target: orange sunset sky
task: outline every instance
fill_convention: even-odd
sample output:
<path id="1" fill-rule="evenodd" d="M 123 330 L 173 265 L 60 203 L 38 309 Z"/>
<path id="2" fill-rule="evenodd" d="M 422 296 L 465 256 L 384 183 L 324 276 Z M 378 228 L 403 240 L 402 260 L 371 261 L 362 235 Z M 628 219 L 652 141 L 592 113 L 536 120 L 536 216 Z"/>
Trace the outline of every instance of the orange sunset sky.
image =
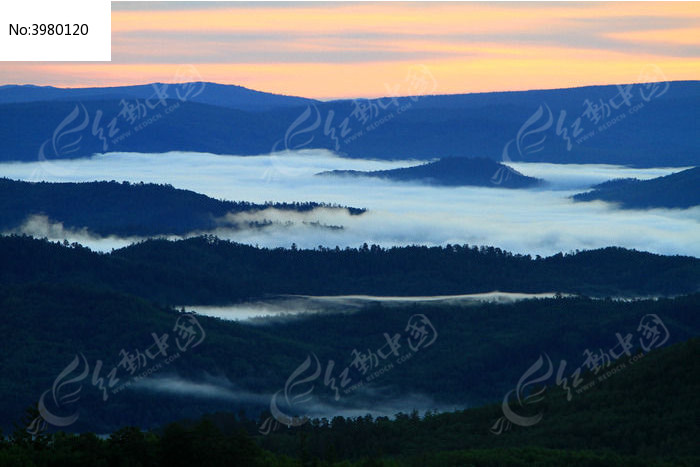
<path id="1" fill-rule="evenodd" d="M 413 66 L 428 70 L 435 82 L 434 94 L 569 87 L 593 84 L 629 83 L 645 79 L 639 72 L 649 63 L 657 66 L 667 80 L 700 80 L 700 2 L 548 3 L 245 3 L 201 2 L 112 2 L 112 62 L 58 63 L 20 62 L 0 63 L 0 84 L 34 84 L 73 87 L 172 82 L 182 78 L 177 72 L 185 65 L 192 79 L 239 85 L 265 91 L 319 98 L 370 97 L 402 92 L 401 84 Z"/>

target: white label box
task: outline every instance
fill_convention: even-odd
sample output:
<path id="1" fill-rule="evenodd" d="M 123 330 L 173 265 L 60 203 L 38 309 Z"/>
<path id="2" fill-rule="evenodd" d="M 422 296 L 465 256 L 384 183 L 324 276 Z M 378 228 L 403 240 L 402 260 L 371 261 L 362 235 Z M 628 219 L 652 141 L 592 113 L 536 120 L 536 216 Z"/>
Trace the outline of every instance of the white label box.
<path id="1" fill-rule="evenodd" d="M 111 2 L 107 0 L 29 0 L 9 1 L 1 0 L 0 5 L 0 61 L 111 61 Z"/>

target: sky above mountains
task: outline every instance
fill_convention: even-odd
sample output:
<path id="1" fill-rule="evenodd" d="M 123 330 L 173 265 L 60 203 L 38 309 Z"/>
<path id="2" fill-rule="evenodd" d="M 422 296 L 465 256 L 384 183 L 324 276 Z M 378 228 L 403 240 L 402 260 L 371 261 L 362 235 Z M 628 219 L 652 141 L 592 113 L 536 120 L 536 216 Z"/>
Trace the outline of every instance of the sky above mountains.
<path id="1" fill-rule="evenodd" d="M 346 3 L 118 2 L 112 3 L 112 63 L 12 62 L 0 66 L 0 84 L 26 83 L 72 87 L 135 84 L 158 81 L 176 82 L 201 80 L 240 85 L 264 91 L 318 98 L 364 97 L 573 87 L 583 85 L 697 79 L 700 75 L 700 2 L 543 3 Z"/>

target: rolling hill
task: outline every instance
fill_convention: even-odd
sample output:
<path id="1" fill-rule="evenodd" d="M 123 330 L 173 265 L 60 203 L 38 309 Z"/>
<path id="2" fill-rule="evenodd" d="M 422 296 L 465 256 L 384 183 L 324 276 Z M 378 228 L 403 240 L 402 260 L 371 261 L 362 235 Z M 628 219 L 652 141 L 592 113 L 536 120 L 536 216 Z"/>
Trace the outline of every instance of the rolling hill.
<path id="1" fill-rule="evenodd" d="M 283 294 L 319 295 L 447 295 L 495 291 L 536 293 L 556 292 L 603 296 L 644 296 L 694 293 L 700 290 L 700 260 L 690 257 L 658 255 L 619 248 L 609 248 L 541 258 L 511 254 L 498 248 L 469 246 L 425 247 L 415 246 L 386 248 L 364 246 L 358 249 L 268 249 L 239 244 L 209 236 L 173 241 L 158 239 L 144 241 L 106 254 L 99 254 L 77 244 L 71 247 L 23 236 L 1 236 L 0 255 L 4 260 L 0 269 L 0 282 L 9 285 L 36 281 L 61 284 L 85 283 L 92 286 L 140 296 L 165 304 L 224 305 L 243 300 Z"/>
<path id="2" fill-rule="evenodd" d="M 382 411 L 382 406 L 402 397 L 404 410 L 410 410 L 423 399 L 424 408 L 473 406 L 499 402 L 542 353 L 571 362 L 566 375 L 584 362 L 583 349 L 611 348 L 617 341 L 615 333 L 635 333 L 641 318 L 650 312 L 660 317 L 669 333 L 668 345 L 699 336 L 700 320 L 696 312 L 700 299 L 698 294 L 670 299 L 624 301 L 591 299 L 580 297 L 523 301 L 507 305 L 485 304 L 469 306 L 430 304 L 391 306 L 371 305 L 351 313 L 318 313 L 294 319 L 273 321 L 266 324 L 227 321 L 201 316 L 197 318 L 205 335 L 199 347 L 182 352 L 179 358 L 143 380 L 183 386 L 184 392 L 132 387 L 118 392 L 111 392 L 153 365 L 164 362 L 162 356 L 142 363 L 144 369 L 132 375 L 121 361 L 124 350 L 131 352 L 153 345 L 152 333 L 169 334 L 168 355 L 177 353 L 173 326 L 181 315 L 177 310 L 153 303 L 143 296 L 114 292 L 75 277 L 71 283 L 46 284 L 38 274 L 33 283 L 0 285 L 0 327 L 6 347 L 0 357 L 3 375 L 0 385 L 0 426 L 5 431 L 47 390 L 76 355 L 83 354 L 92 370 L 97 359 L 103 362 L 101 377 L 115 367 L 118 383 L 103 382 L 109 388 L 107 400 L 89 375 L 71 388 L 82 387 L 78 403 L 71 407 L 80 408 L 80 418 L 69 430 L 107 432 L 129 424 L 149 428 L 171 421 L 223 410 L 236 413 L 243 408 L 255 419 L 269 407 L 270 395 L 278 390 L 311 352 L 323 362 L 336 361 L 334 376 L 347 366 L 349 379 L 355 384 L 363 375 L 352 365 L 353 349 L 379 348 L 385 341 L 384 333 L 402 333 L 400 354 L 409 351 L 404 330 L 410 317 L 418 313 L 427 316 L 439 335 L 433 344 L 373 382 L 365 390 L 343 395 L 337 402 L 319 377 L 313 397 L 334 412 L 349 407 Z M 476 423 L 484 437 L 495 437 L 487 431 L 501 414 L 497 406 Z M 548 412 L 540 428 L 555 431 L 556 415 Z M 683 371 L 684 366 L 668 368 L 669 374 Z M 565 406 L 558 413 L 566 415 L 565 400 L 553 401 Z M 564 392 L 558 387 L 551 390 L 559 397 Z M 32 378 L 26 378 L 28 365 L 32 367 Z M 675 403 L 671 397 L 662 407 Z M 172 279 L 163 274 L 161 283 Z M 411 395 L 424 395 L 415 402 Z M 583 427 L 578 435 L 584 441 Z M 691 358 L 684 365 L 695 365 Z M 640 348 L 635 337 L 635 352 Z"/>
<path id="3" fill-rule="evenodd" d="M 77 230 L 86 229 L 88 233 L 104 236 L 134 236 L 183 235 L 193 232 L 209 231 L 218 227 L 237 228 L 255 226 L 249 224 L 243 225 L 226 216 L 244 212 L 260 211 L 271 208 L 298 212 L 309 211 L 320 207 L 346 210 L 352 215 L 362 214 L 364 209 L 335 206 L 319 203 L 282 203 L 260 204 L 217 200 L 192 191 L 173 188 L 168 185 L 119 183 L 114 182 L 54 183 L 43 182 L 33 183 L 0 178 L 0 231 L 14 231 L 32 216 L 45 216 L 49 222 L 59 222 L 66 228 Z"/>
<path id="4" fill-rule="evenodd" d="M 201 103 L 254 112 L 266 111 L 277 108 L 301 106 L 319 102 L 311 99 L 262 92 L 235 85 L 228 85 L 206 82 L 189 82 L 172 84 L 154 83 L 139 85 L 107 87 L 63 88 L 48 86 L 22 85 L 8 85 L 0 86 L 0 104 L 11 103 L 22 103 L 48 101 L 85 101 L 123 99 L 155 100 L 160 93 L 169 99 L 182 98 L 190 102 Z"/>
<path id="5" fill-rule="evenodd" d="M 367 171 L 337 170 L 322 172 L 316 175 L 323 176 L 370 177 L 406 182 L 417 182 L 431 185 L 452 186 L 477 186 L 507 188 L 524 188 L 536 186 L 543 181 L 524 175 L 506 165 L 484 158 L 474 158 L 452 157 L 416 166 L 378 171 Z"/>
<path id="6" fill-rule="evenodd" d="M 700 205 L 700 166 L 664 176 L 648 180 L 626 179 L 612 180 L 601 184 L 595 185 L 591 191 L 574 195 L 573 200 L 581 202 L 599 200 L 614 203 L 625 209 L 674 208 L 684 209 Z"/>

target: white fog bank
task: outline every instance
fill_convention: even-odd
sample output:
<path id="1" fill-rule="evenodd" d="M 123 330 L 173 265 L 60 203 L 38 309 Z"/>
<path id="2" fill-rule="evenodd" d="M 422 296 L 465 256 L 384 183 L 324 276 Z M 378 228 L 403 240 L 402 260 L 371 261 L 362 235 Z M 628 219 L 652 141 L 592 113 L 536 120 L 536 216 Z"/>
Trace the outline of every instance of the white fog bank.
<path id="1" fill-rule="evenodd" d="M 553 292 L 547 293 L 519 293 L 494 291 L 486 293 L 451 295 L 419 296 L 395 296 L 349 295 L 321 296 L 295 295 L 283 296 L 271 299 L 223 306 L 200 306 L 196 305 L 184 306 L 186 310 L 202 315 L 232 321 L 244 321 L 253 324 L 266 324 L 277 318 L 285 318 L 320 313 L 345 313 L 359 310 L 372 303 L 380 303 L 385 306 L 397 305 L 402 306 L 419 303 L 429 303 L 456 306 L 474 305 L 484 303 L 506 304 L 528 299 L 554 298 L 557 294 Z M 570 294 L 558 294 L 562 296 L 570 296 Z"/>
<path id="2" fill-rule="evenodd" d="M 543 187 L 525 190 L 475 187 L 438 187 L 366 178 L 316 177 L 316 173 L 333 169 L 378 170 L 414 165 L 417 161 L 384 161 L 342 158 L 323 150 L 305 150 L 261 156 L 231 156 L 174 152 L 162 154 L 110 153 L 86 159 L 50 162 L 0 163 L 0 176 L 21 180 L 72 181 L 115 180 L 119 181 L 167 183 L 218 198 L 262 203 L 268 201 L 316 201 L 366 208 L 370 211 L 360 216 L 351 216 L 347 212 L 325 209 L 303 214 L 272 210 L 238 215 L 247 220 L 273 221 L 270 227 L 243 230 L 219 229 L 213 232 L 223 238 L 266 247 L 288 247 L 295 242 L 299 248 L 360 246 L 364 243 L 386 246 L 415 244 L 430 245 L 458 244 L 491 245 L 517 253 L 548 255 L 580 249 L 590 249 L 614 245 L 665 254 L 682 254 L 700 257 L 700 207 L 684 210 L 655 209 L 643 211 L 621 210 L 603 202 L 573 203 L 569 197 L 605 180 L 624 177 L 647 179 L 683 170 L 679 168 L 638 169 L 606 165 L 565 165 L 530 163 L 517 163 L 512 166 L 523 174 L 542 178 L 548 183 Z M 72 232 L 54 225 L 47 219 L 34 219 L 27 232 L 57 240 L 77 241 L 95 249 L 104 251 L 129 244 L 136 239 L 98 238 L 83 231 Z M 322 228 L 323 225 L 344 227 L 340 229 Z"/>

